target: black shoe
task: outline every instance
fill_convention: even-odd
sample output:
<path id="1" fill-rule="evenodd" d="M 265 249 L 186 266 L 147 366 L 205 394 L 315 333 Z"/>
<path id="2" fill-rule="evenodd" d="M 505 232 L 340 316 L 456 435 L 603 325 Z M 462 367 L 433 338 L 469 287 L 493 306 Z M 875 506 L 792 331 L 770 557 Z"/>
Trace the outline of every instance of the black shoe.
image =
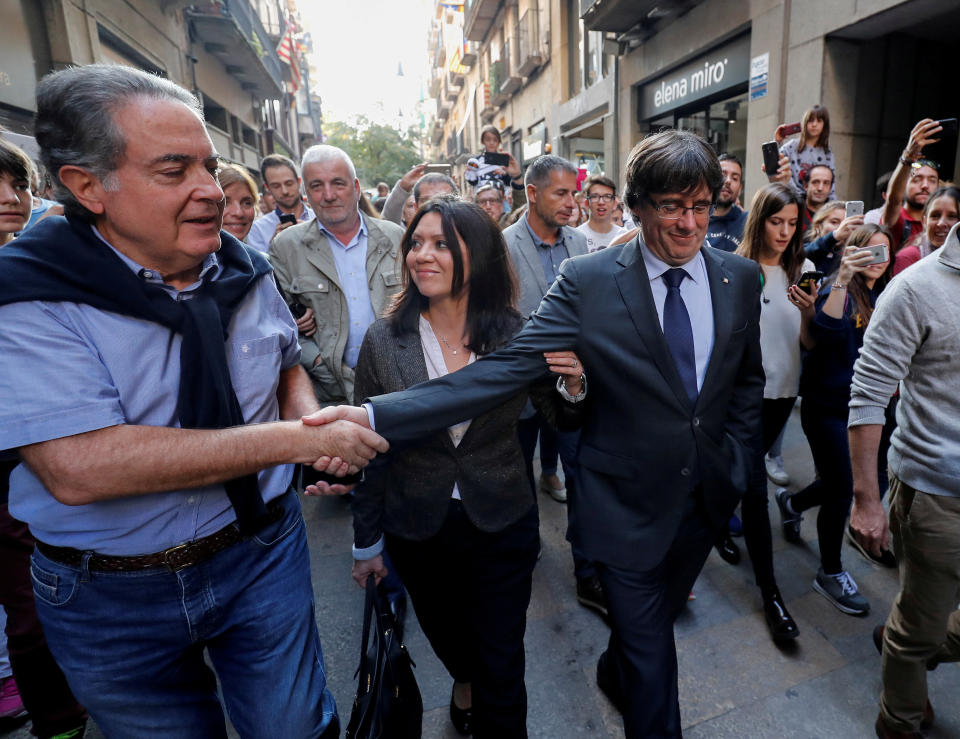
<path id="1" fill-rule="evenodd" d="M 864 547 L 858 540 L 852 527 L 848 524 L 846 532 L 846 537 L 849 544 L 860 554 L 869 561 L 887 568 L 895 569 L 899 566 L 896 557 L 892 551 L 884 549 L 879 557 L 875 555 Z"/>
<path id="2" fill-rule="evenodd" d="M 454 691 L 452 687 L 450 705 L 450 719 L 456 730 L 461 736 L 468 736 L 472 734 L 472 708 L 464 709 L 457 707 L 454 700 Z"/>
<path id="3" fill-rule="evenodd" d="M 599 579 L 596 575 L 585 577 L 577 579 L 576 591 L 577 593 L 577 599 L 579 603 L 600 613 L 604 616 L 608 616 L 608 604 Z"/>
<path id="4" fill-rule="evenodd" d="M 787 503 L 791 495 L 785 488 L 781 488 L 776 491 L 775 496 L 776 501 L 781 514 L 783 536 L 788 542 L 795 543 L 801 543 L 801 533 L 800 533 L 802 518 L 801 514 L 790 512 L 787 507 Z"/>
<path id="5" fill-rule="evenodd" d="M 597 665 L 597 685 L 620 713 L 624 713 L 626 702 L 618 681 L 612 672 L 609 662 L 610 660 L 608 652 L 604 651 L 600 656 Z"/>
<path id="6" fill-rule="evenodd" d="M 741 560 L 741 552 L 738 546 L 732 539 L 728 533 L 720 540 L 715 543 L 715 548 L 722 559 L 732 565 L 738 565 Z"/>
<path id="7" fill-rule="evenodd" d="M 774 642 L 793 640 L 799 636 L 799 629 L 786 608 L 778 588 L 774 587 L 773 589 L 762 594 L 765 619 Z"/>

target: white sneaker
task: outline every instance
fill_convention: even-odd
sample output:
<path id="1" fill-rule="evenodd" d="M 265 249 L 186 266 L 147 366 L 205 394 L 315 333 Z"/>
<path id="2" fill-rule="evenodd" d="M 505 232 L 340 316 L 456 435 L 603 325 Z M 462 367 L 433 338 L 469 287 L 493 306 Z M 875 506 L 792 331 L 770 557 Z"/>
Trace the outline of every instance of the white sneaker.
<path id="1" fill-rule="evenodd" d="M 784 469 L 784 465 L 782 456 L 777 456 L 773 457 L 769 455 L 765 455 L 765 466 L 767 475 L 772 482 L 781 487 L 790 485 L 790 478 Z"/>
<path id="2" fill-rule="evenodd" d="M 539 485 L 541 491 L 548 494 L 556 501 L 562 503 L 567 502 L 567 492 L 565 486 L 558 489 L 553 487 L 545 477 L 541 477 Z"/>

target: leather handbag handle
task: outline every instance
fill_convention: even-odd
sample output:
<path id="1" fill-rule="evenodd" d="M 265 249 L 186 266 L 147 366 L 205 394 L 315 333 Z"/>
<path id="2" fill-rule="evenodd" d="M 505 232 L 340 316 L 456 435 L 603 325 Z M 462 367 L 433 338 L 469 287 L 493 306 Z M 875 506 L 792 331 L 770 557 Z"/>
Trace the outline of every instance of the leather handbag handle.
<path id="1" fill-rule="evenodd" d="M 371 623 L 376 606 L 377 596 L 375 580 L 373 573 L 371 573 L 366 580 L 365 601 L 361 645 L 360 659 L 357 670 L 354 676 L 356 678 L 362 668 L 367 653 L 370 634 Z"/>

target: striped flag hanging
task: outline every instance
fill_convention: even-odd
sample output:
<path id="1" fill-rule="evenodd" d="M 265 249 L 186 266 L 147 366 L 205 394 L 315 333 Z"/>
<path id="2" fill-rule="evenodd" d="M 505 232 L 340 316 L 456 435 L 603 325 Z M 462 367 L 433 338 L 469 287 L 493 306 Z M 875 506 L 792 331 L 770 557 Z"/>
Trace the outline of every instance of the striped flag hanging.
<path id="1" fill-rule="evenodd" d="M 298 44 L 294 36 L 294 31 L 295 25 L 292 18 L 287 22 L 287 29 L 281 40 L 276 52 L 279 59 L 290 67 L 292 92 L 296 92 L 301 85 L 300 61 Z"/>

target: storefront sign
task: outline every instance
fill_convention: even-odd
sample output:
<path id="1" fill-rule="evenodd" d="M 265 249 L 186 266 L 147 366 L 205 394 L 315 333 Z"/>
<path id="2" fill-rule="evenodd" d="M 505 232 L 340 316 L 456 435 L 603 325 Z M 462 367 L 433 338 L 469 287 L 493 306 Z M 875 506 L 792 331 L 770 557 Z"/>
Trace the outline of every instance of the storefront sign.
<path id="1" fill-rule="evenodd" d="M 522 158 L 524 164 L 545 153 L 544 149 L 546 142 L 546 129 L 545 124 L 541 122 L 531 127 L 529 134 L 522 139 Z"/>
<path id="2" fill-rule="evenodd" d="M 756 100 L 765 97 L 767 94 L 769 71 L 769 52 L 764 54 L 751 58 L 750 69 L 750 74 L 749 97 L 750 101 Z"/>
<path id="3" fill-rule="evenodd" d="M 745 36 L 716 49 L 658 79 L 642 86 L 639 101 L 639 119 L 644 120 L 656 117 L 668 111 L 728 90 L 746 82 L 750 71 L 749 48 L 749 36 Z"/>

